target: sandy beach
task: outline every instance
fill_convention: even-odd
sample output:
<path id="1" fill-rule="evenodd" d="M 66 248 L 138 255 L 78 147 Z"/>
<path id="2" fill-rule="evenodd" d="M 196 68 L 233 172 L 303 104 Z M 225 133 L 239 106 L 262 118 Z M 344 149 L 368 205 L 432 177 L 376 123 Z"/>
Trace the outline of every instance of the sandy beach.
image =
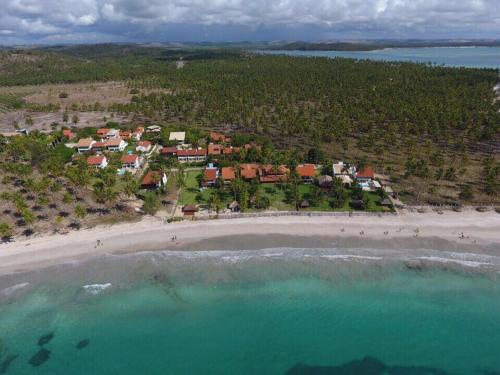
<path id="1" fill-rule="evenodd" d="M 415 249 L 420 248 L 483 253 L 491 255 L 500 255 L 500 215 L 493 211 L 482 213 L 469 210 L 462 212 L 448 211 L 441 215 L 433 212 L 425 213 L 406 213 L 398 215 L 378 217 L 374 216 L 296 217 L 274 217 L 168 223 L 155 218 L 148 217 L 137 223 L 127 223 L 110 226 L 103 226 L 62 234 L 40 236 L 0 245 L 0 275 L 22 272 L 53 265 L 72 262 L 103 254 L 113 254 L 160 250 L 244 250 L 283 247 L 351 247 Z"/>

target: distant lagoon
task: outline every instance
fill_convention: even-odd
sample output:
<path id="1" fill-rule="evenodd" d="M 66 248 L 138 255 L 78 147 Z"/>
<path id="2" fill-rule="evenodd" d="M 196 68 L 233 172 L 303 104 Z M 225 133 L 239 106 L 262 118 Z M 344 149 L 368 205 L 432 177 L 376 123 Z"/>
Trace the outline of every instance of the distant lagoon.
<path id="1" fill-rule="evenodd" d="M 267 54 L 296 56 L 317 57 L 326 57 L 333 58 L 338 57 L 358 59 L 364 59 L 388 61 L 399 61 L 429 63 L 456 67 L 487 68 L 500 69 L 500 47 L 427 47 L 425 48 L 392 48 L 370 51 L 311 51 L 289 50 L 263 51 L 258 51 L 258 53 Z"/>

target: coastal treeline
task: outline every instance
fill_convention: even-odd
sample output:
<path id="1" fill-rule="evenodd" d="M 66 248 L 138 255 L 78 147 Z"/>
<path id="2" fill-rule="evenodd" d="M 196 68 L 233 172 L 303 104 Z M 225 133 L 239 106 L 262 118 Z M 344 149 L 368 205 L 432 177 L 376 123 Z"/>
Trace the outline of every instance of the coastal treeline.
<path id="1" fill-rule="evenodd" d="M 411 63 L 362 61 L 339 58 L 331 59 L 256 55 L 243 50 L 207 48 L 185 50 L 127 45 L 101 45 L 97 46 L 55 47 L 25 51 L 3 51 L 0 56 L 0 86 L 69 82 L 110 81 L 126 81 L 133 96 L 130 103 L 84 106 L 73 105 L 72 110 L 92 111 L 98 109 L 126 115 L 133 115 L 141 121 L 179 129 L 215 129 L 265 137 L 278 148 L 302 154 L 313 148 L 322 153 L 324 163 L 340 158 L 354 162 L 373 165 L 378 172 L 388 175 L 408 201 L 436 203 L 457 202 L 470 191 L 481 200 L 494 200 L 499 191 L 497 169 L 500 138 L 500 101 L 496 99 L 493 87 L 498 83 L 498 70 L 454 68 Z M 17 99 L 8 98 L 10 107 L 23 106 Z"/>

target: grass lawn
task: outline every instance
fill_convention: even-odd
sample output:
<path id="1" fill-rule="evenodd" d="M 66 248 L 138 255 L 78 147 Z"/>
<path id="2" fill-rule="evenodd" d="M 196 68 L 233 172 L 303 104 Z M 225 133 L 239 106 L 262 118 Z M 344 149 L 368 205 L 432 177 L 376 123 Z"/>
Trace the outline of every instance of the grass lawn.
<path id="1" fill-rule="evenodd" d="M 179 198 L 179 204 L 183 206 L 189 204 L 197 204 L 196 197 L 200 192 L 206 199 L 208 196 L 208 189 L 204 189 L 201 193 L 197 177 L 201 175 L 201 171 L 188 171 L 185 175 L 185 187 L 182 188 Z"/>
<path id="2" fill-rule="evenodd" d="M 212 188 L 201 188 L 198 181 L 200 176 L 202 175 L 202 171 L 187 171 L 185 178 L 186 186 L 182 190 L 180 194 L 179 200 L 179 204 L 183 206 L 189 204 L 206 204 L 211 194 L 216 189 Z M 233 201 L 233 197 L 229 192 L 225 192 L 221 200 L 223 205 L 225 206 Z M 197 201 L 196 197 L 201 193 L 201 199 Z"/>
<path id="3" fill-rule="evenodd" d="M 205 204 L 208 200 L 213 188 L 208 188 L 200 189 L 197 177 L 201 175 L 201 171 L 190 171 L 186 173 L 186 187 L 182 189 L 179 200 L 179 204 L 183 205 L 190 204 Z M 275 210 L 284 211 L 291 211 L 295 210 L 294 204 L 287 201 L 285 185 L 275 184 L 259 184 L 259 193 L 267 197 L 270 201 L 270 208 Z M 350 195 L 350 190 L 345 190 L 346 199 L 342 207 L 336 208 L 331 207 L 327 198 L 320 200 L 317 205 L 311 206 L 304 210 L 309 211 L 354 211 L 350 205 L 351 200 Z M 371 192 L 366 193 L 368 200 L 368 206 L 367 211 L 374 212 L 389 212 L 390 210 L 379 205 L 380 197 L 377 193 Z M 307 184 L 303 184 L 299 186 L 299 191 L 301 196 L 301 200 L 306 199 L 310 200 L 309 197 L 313 189 L 313 185 Z M 228 191 L 222 199 L 224 205 L 229 204 L 233 199 Z M 199 202 L 195 199 L 198 194 L 201 194 L 202 198 Z M 256 211 L 253 208 L 249 211 Z"/>

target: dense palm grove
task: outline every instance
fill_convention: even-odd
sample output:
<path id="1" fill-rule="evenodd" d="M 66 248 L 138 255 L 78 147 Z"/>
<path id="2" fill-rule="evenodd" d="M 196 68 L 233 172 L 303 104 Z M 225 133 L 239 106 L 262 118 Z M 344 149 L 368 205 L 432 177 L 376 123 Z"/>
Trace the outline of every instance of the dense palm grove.
<path id="1" fill-rule="evenodd" d="M 30 51 L 22 57 L 12 57 L 12 51 L 4 52 L 0 58 L 0 86 L 85 81 L 126 80 L 135 95 L 130 104 L 113 104 L 106 109 L 123 114 L 137 114 L 141 120 L 173 128 L 200 129 L 216 129 L 255 134 L 269 139 L 277 148 L 292 149 L 299 155 L 312 148 L 319 150 L 320 162 L 343 158 L 354 162 L 373 165 L 378 172 L 387 174 L 408 202 L 453 203 L 466 200 L 486 203 L 498 200 L 499 189 L 500 101 L 496 101 L 493 86 L 498 82 L 498 71 L 485 69 L 461 69 L 430 66 L 423 64 L 358 61 L 345 59 L 301 58 L 256 55 L 244 51 L 201 49 L 188 51 L 130 46 L 107 46 L 60 47 Z M 181 68 L 175 64 L 181 57 L 187 63 Z M 95 106 L 83 107 L 79 110 L 94 110 Z"/>

